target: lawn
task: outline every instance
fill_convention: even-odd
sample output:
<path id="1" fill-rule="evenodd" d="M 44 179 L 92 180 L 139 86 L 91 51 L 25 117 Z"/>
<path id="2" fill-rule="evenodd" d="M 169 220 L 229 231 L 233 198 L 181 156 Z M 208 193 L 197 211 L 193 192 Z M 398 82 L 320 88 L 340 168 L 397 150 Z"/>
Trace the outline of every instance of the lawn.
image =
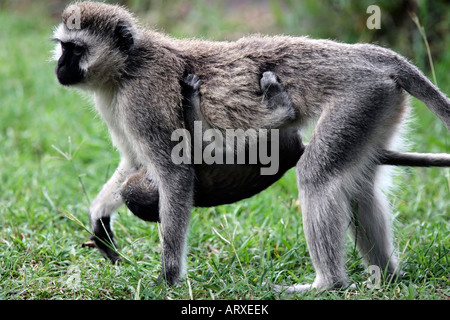
<path id="1" fill-rule="evenodd" d="M 4 10 L 0 12 L 0 231 L 0 299 L 343 299 L 450 299 L 449 229 L 450 175 L 448 169 L 426 168 L 403 168 L 396 179 L 397 187 L 392 196 L 396 242 L 405 275 L 401 281 L 382 284 L 380 289 L 369 289 L 362 285 L 368 275 L 349 237 L 347 249 L 347 263 L 350 281 L 357 284 L 357 288 L 321 293 L 310 292 L 297 295 L 278 294 L 260 286 L 263 281 L 284 284 L 306 283 L 315 279 L 303 232 L 294 171 L 290 171 L 275 185 L 253 198 L 230 205 L 194 210 L 190 226 L 187 278 L 179 286 L 153 285 L 160 268 L 160 246 L 157 225 L 141 221 L 124 207 L 120 209 L 114 224 L 118 241 L 126 260 L 116 265 L 109 263 L 95 250 L 80 245 L 89 238 L 88 209 L 90 202 L 114 170 L 119 160 L 117 152 L 112 146 L 106 128 L 94 111 L 90 99 L 58 85 L 53 72 L 55 63 L 49 60 L 53 44 L 50 40 L 53 26 L 57 20 L 33 11 L 17 13 Z M 449 152 L 449 133 L 434 115 L 420 102 L 413 100 L 414 117 L 410 132 L 411 150 L 425 152 Z M 439 86 L 446 93 L 450 94 L 450 49 L 447 42 L 447 50 L 434 65 Z M 224 21 L 224 29 L 214 18 L 214 29 L 233 31 L 233 36 L 246 34 L 246 28 Z M 189 27 L 173 34 L 192 36 L 201 28 L 185 22 Z"/>

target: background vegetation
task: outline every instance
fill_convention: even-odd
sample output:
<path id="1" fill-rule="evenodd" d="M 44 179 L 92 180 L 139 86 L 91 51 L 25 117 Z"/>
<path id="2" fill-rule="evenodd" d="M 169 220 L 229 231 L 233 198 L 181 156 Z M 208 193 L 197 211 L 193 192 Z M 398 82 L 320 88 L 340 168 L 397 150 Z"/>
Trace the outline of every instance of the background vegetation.
<path id="1" fill-rule="evenodd" d="M 448 169 L 403 169 L 397 181 L 398 187 L 393 198 L 397 246 L 406 275 L 401 282 L 384 283 L 381 290 L 370 290 L 361 284 L 368 276 L 351 242 L 348 246 L 347 264 L 351 281 L 358 284 L 357 288 L 319 294 L 313 292 L 297 295 L 278 294 L 261 287 L 262 281 L 284 284 L 312 282 L 314 275 L 303 234 L 294 173 L 290 172 L 271 188 L 252 198 L 232 205 L 194 210 L 190 229 L 187 280 L 177 287 L 151 286 L 160 269 L 160 252 L 157 225 L 142 222 L 123 207 L 114 223 L 118 240 L 128 261 L 113 266 L 95 250 L 80 247 L 90 236 L 83 226 L 88 226 L 87 212 L 90 202 L 117 165 L 118 155 L 111 145 L 106 128 L 92 110 L 90 100 L 58 85 L 53 73 L 54 62 L 49 62 L 52 30 L 66 1 L 0 1 L 0 299 L 449 299 L 449 196 L 450 181 Z M 409 9 L 416 13 L 425 29 L 434 59 L 437 81 L 443 92 L 450 93 L 449 7 L 446 1 L 377 1 L 382 13 L 381 30 L 368 30 L 365 25 L 367 7 L 373 1 L 274 1 L 149 1 L 123 0 L 149 27 L 157 27 L 177 37 L 199 37 L 218 40 L 232 40 L 252 32 L 274 34 L 281 33 L 330 38 L 346 42 L 368 41 L 390 47 L 406 56 L 429 75 L 430 70 L 423 40 L 408 13 Z M 413 99 L 414 119 L 411 131 L 411 151 L 449 152 L 449 133 L 421 102 Z"/>

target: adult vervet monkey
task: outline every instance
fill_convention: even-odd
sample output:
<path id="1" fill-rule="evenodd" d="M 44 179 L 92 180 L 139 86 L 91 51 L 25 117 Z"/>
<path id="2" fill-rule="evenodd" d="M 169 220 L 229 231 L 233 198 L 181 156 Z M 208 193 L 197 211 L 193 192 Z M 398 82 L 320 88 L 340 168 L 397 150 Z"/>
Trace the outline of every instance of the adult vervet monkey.
<path id="1" fill-rule="evenodd" d="M 83 1 L 68 7 L 62 15 L 62 22 L 53 36 L 60 43 L 56 50 L 58 61 L 56 73 L 61 85 L 72 85 L 91 91 L 94 96 L 96 108 L 108 126 L 113 142 L 123 156 L 120 165 L 89 208 L 93 232 L 104 240 L 109 233 L 109 217 L 122 203 L 120 192 L 122 183 L 139 168 L 144 168 L 146 173 L 157 185 L 163 245 L 161 278 L 171 285 L 180 280 L 185 260 L 186 233 L 194 197 L 194 186 L 197 173 L 192 165 L 172 163 L 170 155 L 175 143 L 171 139 L 171 132 L 184 126 L 182 107 L 181 83 L 183 75 L 195 74 L 202 80 L 200 109 L 205 122 L 212 127 L 223 131 L 229 128 L 248 129 L 271 111 L 262 101 L 259 82 L 263 71 L 273 71 L 278 77 L 290 97 L 296 118 L 280 128 L 280 141 L 297 140 L 298 131 L 311 121 L 318 120 L 311 139 L 296 166 L 306 239 L 316 273 L 312 287 L 320 289 L 345 286 L 347 282 L 344 267 L 343 234 L 351 216 L 350 202 L 356 203 L 359 228 L 357 243 L 365 260 L 394 275 L 397 271 L 397 260 L 392 243 L 387 201 L 380 189 L 377 162 L 380 157 L 379 150 L 389 149 L 408 107 L 407 92 L 421 100 L 449 127 L 450 123 L 450 101 L 422 73 L 403 58 L 389 50 L 366 44 L 347 45 L 325 40 L 315 40 L 299 37 L 247 37 L 235 42 L 212 42 L 197 40 L 176 40 L 159 33 L 140 28 L 131 14 L 122 7 Z M 312 285 L 294 285 L 289 291 L 308 290 Z M 78 13 L 79 27 L 74 27 L 72 20 Z"/>

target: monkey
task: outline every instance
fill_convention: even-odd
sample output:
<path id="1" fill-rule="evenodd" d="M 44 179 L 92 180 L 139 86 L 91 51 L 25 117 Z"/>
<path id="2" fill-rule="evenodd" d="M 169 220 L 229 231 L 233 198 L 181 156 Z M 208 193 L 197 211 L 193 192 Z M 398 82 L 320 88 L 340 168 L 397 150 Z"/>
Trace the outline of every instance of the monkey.
<path id="1" fill-rule="evenodd" d="M 392 241 L 388 202 L 380 187 L 381 172 L 377 165 L 380 158 L 388 158 L 389 153 L 380 156 L 379 150 L 390 150 L 409 109 L 408 93 L 424 102 L 442 121 L 448 129 L 450 125 L 450 100 L 414 66 L 401 56 L 388 49 L 369 44 L 345 44 L 329 40 L 317 40 L 304 37 L 276 36 L 248 36 L 232 42 L 219 42 L 191 39 L 174 39 L 162 33 L 140 27 L 131 13 L 123 7 L 91 2 L 79 2 L 67 7 L 62 15 L 62 22 L 54 31 L 54 38 L 58 43 L 55 50 L 56 75 L 61 85 L 77 87 L 92 92 L 96 109 L 107 125 L 113 143 L 121 154 L 120 165 L 89 207 L 91 227 L 98 239 L 107 239 L 111 233 L 110 216 L 122 205 L 121 187 L 126 180 L 141 169 L 155 183 L 158 194 L 158 208 L 162 237 L 161 272 L 158 280 L 173 285 L 181 280 L 185 268 L 186 236 L 195 193 L 195 183 L 202 171 L 191 164 L 175 164 L 171 158 L 171 151 L 177 144 L 171 140 L 171 133 L 185 126 L 183 118 L 182 76 L 194 73 L 202 82 L 200 88 L 201 100 L 200 109 L 203 121 L 221 132 L 231 128 L 249 129 L 267 114 L 267 105 L 262 102 L 259 80 L 264 71 L 270 71 L 277 75 L 291 100 L 296 118 L 279 124 L 279 143 L 288 145 L 299 141 L 298 134 L 307 125 L 316 121 L 311 139 L 303 151 L 298 151 L 295 168 L 305 236 L 316 276 L 312 284 L 298 284 L 286 287 L 289 292 L 300 292 L 312 289 L 323 290 L 344 287 L 348 284 L 344 266 L 343 236 L 348 224 L 355 235 L 359 251 L 366 263 L 376 265 L 394 275 L 399 273 L 398 261 Z M 114 261 L 116 256 L 96 242 L 101 252 Z M 281 159 L 294 147 L 280 147 Z M 359 232 L 355 232 L 356 224 L 350 223 L 354 215 L 358 220 Z M 71 24 L 74 14 L 79 26 Z"/>

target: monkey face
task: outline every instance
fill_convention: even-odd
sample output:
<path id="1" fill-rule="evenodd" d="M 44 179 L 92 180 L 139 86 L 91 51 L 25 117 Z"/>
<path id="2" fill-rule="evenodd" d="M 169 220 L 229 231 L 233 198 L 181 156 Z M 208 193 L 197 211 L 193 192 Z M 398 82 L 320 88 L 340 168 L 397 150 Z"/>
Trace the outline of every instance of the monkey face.
<path id="1" fill-rule="evenodd" d="M 61 48 L 61 56 L 59 57 L 55 72 L 59 81 L 63 85 L 73 85 L 79 83 L 83 80 L 84 76 L 84 71 L 80 67 L 80 61 L 87 49 L 84 46 L 76 44 L 72 42 L 60 42 Z"/>
<path id="2" fill-rule="evenodd" d="M 57 63 L 55 73 L 61 85 L 81 85 L 85 89 L 97 89 L 109 83 L 117 83 L 123 76 L 129 54 L 135 43 L 133 20 L 132 16 L 128 14 L 119 14 L 107 5 L 99 6 L 103 14 L 93 13 L 89 11 L 91 3 L 76 3 L 65 10 L 62 17 L 62 23 L 55 29 L 53 37 L 57 44 L 54 50 L 53 58 Z"/>
<path id="3" fill-rule="evenodd" d="M 63 85 L 69 86 L 76 85 L 81 85 L 88 89 L 97 89 L 106 83 L 120 79 L 121 73 L 125 66 L 126 54 L 122 48 L 127 46 L 129 42 L 125 41 L 118 33 L 117 38 L 98 37 L 89 34 L 89 29 L 75 30 L 69 30 L 65 26 L 61 25 L 55 33 L 54 39 L 58 42 L 54 50 L 54 58 L 57 62 L 55 72 L 59 82 Z M 117 26 L 117 30 L 122 30 L 121 26 Z"/>

